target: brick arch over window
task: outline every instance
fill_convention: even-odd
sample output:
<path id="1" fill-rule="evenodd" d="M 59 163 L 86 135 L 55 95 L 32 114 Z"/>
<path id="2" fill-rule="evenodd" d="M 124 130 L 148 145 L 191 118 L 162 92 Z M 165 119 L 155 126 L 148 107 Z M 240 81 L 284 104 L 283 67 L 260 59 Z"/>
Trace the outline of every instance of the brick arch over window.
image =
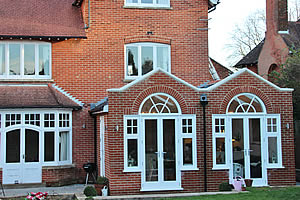
<path id="1" fill-rule="evenodd" d="M 156 43 L 167 44 L 171 45 L 171 39 L 169 38 L 156 36 L 150 35 L 144 35 L 142 36 L 138 36 L 128 37 L 124 38 L 124 43 L 127 44 L 134 43 L 147 42 Z"/>
<path id="2" fill-rule="evenodd" d="M 187 105 L 184 99 L 181 94 L 177 91 L 169 87 L 163 86 L 156 86 L 147 89 L 143 91 L 138 95 L 133 104 L 132 110 L 132 114 L 138 114 L 139 109 L 141 104 L 145 98 L 146 98 L 150 95 L 156 93 L 165 93 L 175 98 L 179 105 L 183 114 L 187 114 L 188 112 Z"/>
<path id="3" fill-rule="evenodd" d="M 228 105 L 232 98 L 241 93 L 250 93 L 255 95 L 260 98 L 263 102 L 266 108 L 267 113 L 273 113 L 273 110 L 272 105 L 268 97 L 260 90 L 254 87 L 246 86 L 242 87 L 239 87 L 234 89 L 227 93 L 223 99 L 219 110 L 220 113 L 214 113 L 217 114 L 224 114 L 226 113 L 226 109 Z"/>

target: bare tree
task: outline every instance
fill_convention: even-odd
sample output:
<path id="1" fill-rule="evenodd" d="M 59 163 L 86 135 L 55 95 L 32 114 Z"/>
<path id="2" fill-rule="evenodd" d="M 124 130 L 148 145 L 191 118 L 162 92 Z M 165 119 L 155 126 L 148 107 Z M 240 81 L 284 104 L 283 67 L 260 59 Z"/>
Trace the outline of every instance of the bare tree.
<path id="1" fill-rule="evenodd" d="M 250 52 L 254 48 L 263 40 L 265 36 L 266 26 L 266 19 L 264 10 L 258 10 L 249 15 L 241 24 L 236 24 L 233 30 L 230 35 L 230 43 L 225 45 L 225 49 L 230 52 L 229 57 L 228 55 L 227 59 L 231 65 L 233 65 Z M 297 21 L 300 17 L 300 0 L 288 0 L 288 13 L 289 21 Z"/>
<path id="2" fill-rule="evenodd" d="M 265 15 L 264 10 L 257 10 L 256 12 L 252 13 L 240 24 L 236 24 L 231 34 L 230 40 L 230 44 L 225 44 L 225 48 L 232 53 L 227 57 L 231 64 L 234 64 L 239 60 L 246 55 L 256 46 L 263 40 L 265 31 L 266 30 L 265 26 Z"/>

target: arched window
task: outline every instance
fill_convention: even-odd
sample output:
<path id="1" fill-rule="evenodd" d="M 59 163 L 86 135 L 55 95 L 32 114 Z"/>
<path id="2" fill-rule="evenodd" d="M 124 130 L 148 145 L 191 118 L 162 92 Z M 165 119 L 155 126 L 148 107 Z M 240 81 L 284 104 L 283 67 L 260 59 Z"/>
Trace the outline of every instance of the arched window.
<path id="1" fill-rule="evenodd" d="M 140 109 L 140 114 L 181 114 L 181 111 L 179 106 L 176 100 L 172 97 L 166 94 L 161 93 L 157 93 L 151 95 L 142 102 Z"/>
<path id="2" fill-rule="evenodd" d="M 262 101 L 256 96 L 252 94 L 248 93 L 244 93 L 236 96 L 231 100 L 227 108 L 227 113 L 266 113 L 266 110 L 264 105 Z"/>

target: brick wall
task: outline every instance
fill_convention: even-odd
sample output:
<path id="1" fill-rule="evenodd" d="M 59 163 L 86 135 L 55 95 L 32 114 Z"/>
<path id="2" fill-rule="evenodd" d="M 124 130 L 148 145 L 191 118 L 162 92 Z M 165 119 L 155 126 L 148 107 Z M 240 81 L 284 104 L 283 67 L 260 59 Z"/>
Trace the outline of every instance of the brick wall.
<path id="1" fill-rule="evenodd" d="M 140 193 L 141 183 L 141 173 L 123 173 L 123 166 L 124 162 L 123 155 L 124 150 L 123 145 L 123 114 L 137 114 L 138 108 L 143 98 L 153 93 L 160 92 L 169 94 L 175 98 L 179 103 L 184 114 L 196 114 L 197 118 L 196 130 L 197 144 L 197 166 L 200 170 L 182 172 L 182 182 L 183 192 L 204 192 L 203 132 L 202 109 L 199 102 L 200 93 L 178 82 L 161 72 L 159 72 L 150 77 L 122 92 L 109 92 L 109 113 L 107 117 L 107 123 L 106 140 L 107 144 L 106 155 L 109 159 L 106 164 L 110 186 L 111 195 L 128 194 Z M 266 106 L 268 113 L 281 113 L 283 164 L 285 169 L 268 170 L 269 185 L 291 185 L 295 184 L 295 173 L 293 145 L 292 110 L 291 92 L 281 92 L 248 73 L 244 73 L 228 82 L 211 91 L 207 92 L 209 103 L 207 109 L 207 135 L 208 191 L 216 191 L 220 183 L 228 180 L 228 170 L 212 170 L 212 122 L 211 120 L 212 114 L 225 114 L 227 105 L 234 95 L 246 92 L 253 93 L 262 99 Z M 290 129 L 286 129 L 284 124 L 290 123 Z M 117 125 L 119 126 L 118 132 L 113 128 Z"/>

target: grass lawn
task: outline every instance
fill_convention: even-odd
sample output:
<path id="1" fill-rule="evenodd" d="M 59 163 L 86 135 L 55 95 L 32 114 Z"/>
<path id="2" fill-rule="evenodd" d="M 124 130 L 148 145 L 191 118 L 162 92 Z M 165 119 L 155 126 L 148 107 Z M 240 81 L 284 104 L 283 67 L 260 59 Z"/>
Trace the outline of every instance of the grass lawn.
<path id="1" fill-rule="evenodd" d="M 250 188 L 248 189 L 249 193 L 230 194 L 222 195 L 211 195 L 192 197 L 176 198 L 172 198 L 175 200 L 185 199 L 196 200 L 248 200 L 300 200 L 300 187 L 283 187 L 277 188 L 279 187 L 273 188 L 266 187 L 264 188 Z"/>

